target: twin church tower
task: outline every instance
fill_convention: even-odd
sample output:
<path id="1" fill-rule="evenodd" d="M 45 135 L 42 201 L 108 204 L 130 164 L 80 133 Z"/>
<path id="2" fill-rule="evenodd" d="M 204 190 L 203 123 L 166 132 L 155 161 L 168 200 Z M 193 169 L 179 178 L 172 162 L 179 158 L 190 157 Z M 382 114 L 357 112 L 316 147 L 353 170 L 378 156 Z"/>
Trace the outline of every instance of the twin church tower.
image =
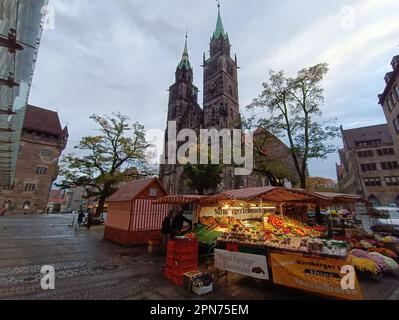
<path id="1" fill-rule="evenodd" d="M 189 59 L 187 43 L 187 35 L 182 58 L 177 67 L 175 82 L 169 89 L 168 121 L 176 121 L 177 131 L 188 128 L 196 130 L 203 129 L 241 129 L 241 118 L 239 108 L 237 65 L 237 57 L 231 58 L 231 47 L 228 34 L 224 29 L 220 11 L 220 5 L 218 5 L 218 14 L 216 28 L 211 38 L 210 45 L 210 56 L 207 60 L 204 52 L 203 61 L 204 76 L 203 93 L 203 109 L 199 106 L 198 99 L 199 90 L 193 83 L 193 68 Z M 184 183 L 182 166 L 165 164 L 160 166 L 160 178 L 169 194 L 185 194 L 194 193 Z M 223 180 L 219 190 L 235 189 L 241 187 L 240 177 L 234 177 L 232 167 L 225 166 Z M 165 138 L 166 142 L 165 149 L 167 149 L 167 140 L 168 132 L 166 131 Z"/>

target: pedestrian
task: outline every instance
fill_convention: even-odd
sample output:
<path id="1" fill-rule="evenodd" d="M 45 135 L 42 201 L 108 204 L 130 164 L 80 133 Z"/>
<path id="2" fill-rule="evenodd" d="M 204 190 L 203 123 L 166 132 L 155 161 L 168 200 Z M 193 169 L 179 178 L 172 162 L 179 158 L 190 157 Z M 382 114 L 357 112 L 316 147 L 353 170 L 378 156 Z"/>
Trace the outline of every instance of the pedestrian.
<path id="1" fill-rule="evenodd" d="M 319 205 L 316 205 L 315 210 L 315 218 L 316 222 L 318 225 L 322 225 L 324 221 L 323 222 L 323 217 L 321 213 L 321 209 Z"/>
<path id="2" fill-rule="evenodd" d="M 173 238 L 172 225 L 173 219 L 175 214 L 175 210 L 172 208 L 164 219 L 162 224 L 162 228 L 161 230 L 163 238 L 163 254 L 166 254 L 167 252 L 167 247 L 168 241 L 172 239 Z"/>
<path id="3" fill-rule="evenodd" d="M 75 231 L 79 230 L 83 221 L 84 217 L 85 219 L 85 215 L 83 211 L 84 210 L 79 210 L 78 214 L 77 225 L 75 229 Z"/>
<path id="4" fill-rule="evenodd" d="M 4 217 L 6 213 L 6 209 L 4 208 L 2 208 L 0 212 L 0 216 L 3 216 Z"/>
<path id="5" fill-rule="evenodd" d="M 90 230 L 93 218 L 93 215 L 91 209 L 88 210 L 87 219 L 87 228 L 88 232 Z"/>
<path id="6" fill-rule="evenodd" d="M 180 207 L 173 220 L 172 225 L 173 238 L 181 233 L 183 226 L 185 222 L 188 223 L 192 228 L 192 221 L 184 216 L 183 213 L 183 209 L 184 208 Z"/>

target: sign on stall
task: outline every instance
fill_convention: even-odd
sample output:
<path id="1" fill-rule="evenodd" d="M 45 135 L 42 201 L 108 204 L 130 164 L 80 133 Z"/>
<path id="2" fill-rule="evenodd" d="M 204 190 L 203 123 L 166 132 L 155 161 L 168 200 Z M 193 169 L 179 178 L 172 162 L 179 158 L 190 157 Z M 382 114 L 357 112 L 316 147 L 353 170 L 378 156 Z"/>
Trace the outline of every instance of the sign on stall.
<path id="1" fill-rule="evenodd" d="M 230 217 L 241 220 L 254 219 L 261 219 L 265 213 L 274 213 L 276 208 L 255 208 L 257 207 L 249 208 L 228 208 L 206 207 L 202 207 L 200 213 L 200 217 Z"/>
<path id="2" fill-rule="evenodd" d="M 346 260 L 325 258 L 307 257 L 301 255 L 289 254 L 283 254 L 271 253 L 271 257 L 273 282 L 281 285 L 335 298 L 349 300 L 363 300 L 363 298 L 358 280 L 354 272 L 353 288 L 344 288 L 342 284 L 345 280 L 344 277 L 349 276 L 345 272 L 345 266 L 349 264 Z"/>
<path id="3" fill-rule="evenodd" d="M 215 249 L 214 255 L 215 267 L 218 269 L 247 276 L 259 279 L 269 280 L 269 276 L 268 269 L 267 260 L 266 256 L 258 255 L 227 251 L 225 250 Z"/>

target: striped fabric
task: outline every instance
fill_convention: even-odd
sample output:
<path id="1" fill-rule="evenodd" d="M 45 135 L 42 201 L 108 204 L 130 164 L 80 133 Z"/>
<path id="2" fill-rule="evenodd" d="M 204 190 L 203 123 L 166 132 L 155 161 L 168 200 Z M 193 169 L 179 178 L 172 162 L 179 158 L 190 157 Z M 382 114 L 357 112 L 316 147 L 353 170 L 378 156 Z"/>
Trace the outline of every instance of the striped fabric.
<path id="1" fill-rule="evenodd" d="M 155 205 L 154 200 L 140 199 L 136 199 L 133 204 L 133 209 L 131 217 L 130 231 L 145 231 L 160 230 L 162 225 L 163 220 L 168 213 L 169 206 L 167 204 Z"/>
<path id="2" fill-rule="evenodd" d="M 166 196 L 161 198 L 154 202 L 157 204 L 171 204 L 180 205 L 184 204 L 195 203 L 208 197 L 210 196 L 192 195 L 175 195 L 171 196 Z"/>

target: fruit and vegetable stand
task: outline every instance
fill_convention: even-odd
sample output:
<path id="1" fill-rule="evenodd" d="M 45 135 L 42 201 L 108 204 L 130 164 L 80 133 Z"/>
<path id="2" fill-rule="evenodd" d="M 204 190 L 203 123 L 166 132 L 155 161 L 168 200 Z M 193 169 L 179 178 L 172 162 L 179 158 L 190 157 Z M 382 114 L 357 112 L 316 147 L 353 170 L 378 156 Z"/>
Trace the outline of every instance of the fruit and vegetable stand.
<path id="1" fill-rule="evenodd" d="M 398 266 L 395 261 L 396 253 L 387 246 L 394 246 L 399 240 L 394 238 L 378 239 L 375 235 L 363 232 L 352 232 L 349 238 L 341 239 L 327 239 L 327 228 L 320 226 L 310 226 L 303 222 L 303 206 L 333 204 L 331 197 L 298 189 L 291 189 L 264 187 L 228 191 L 211 197 L 202 197 L 196 201 L 196 212 L 193 222 L 199 225 L 197 237 L 206 239 L 209 245 L 214 247 L 214 258 L 215 266 L 218 270 L 270 281 L 275 284 L 297 289 L 311 293 L 338 299 L 363 299 L 357 275 L 371 274 L 374 276 L 398 271 Z M 354 287 L 343 288 L 341 283 L 350 272 L 351 265 Z M 299 213 L 286 215 L 285 207 L 298 208 Z M 213 235 L 208 237 L 210 230 Z"/>
<path id="2" fill-rule="evenodd" d="M 361 299 L 362 295 L 357 280 L 355 282 L 356 286 L 354 290 L 342 290 L 341 285 L 341 279 L 346 275 L 341 272 L 341 268 L 347 264 L 347 247 L 346 242 L 323 239 L 327 231 L 324 227 L 318 226 L 311 227 L 285 215 L 284 205 L 304 207 L 308 204 L 315 204 L 319 202 L 327 202 L 328 198 L 304 190 L 267 187 L 236 190 L 225 192 L 216 196 L 203 199 L 199 202 L 198 211 L 198 222 L 221 232 L 221 236 L 217 239 L 214 254 L 215 267 L 219 270 L 235 273 L 259 279 L 268 280 L 274 283 L 310 292 L 346 299 Z"/>

